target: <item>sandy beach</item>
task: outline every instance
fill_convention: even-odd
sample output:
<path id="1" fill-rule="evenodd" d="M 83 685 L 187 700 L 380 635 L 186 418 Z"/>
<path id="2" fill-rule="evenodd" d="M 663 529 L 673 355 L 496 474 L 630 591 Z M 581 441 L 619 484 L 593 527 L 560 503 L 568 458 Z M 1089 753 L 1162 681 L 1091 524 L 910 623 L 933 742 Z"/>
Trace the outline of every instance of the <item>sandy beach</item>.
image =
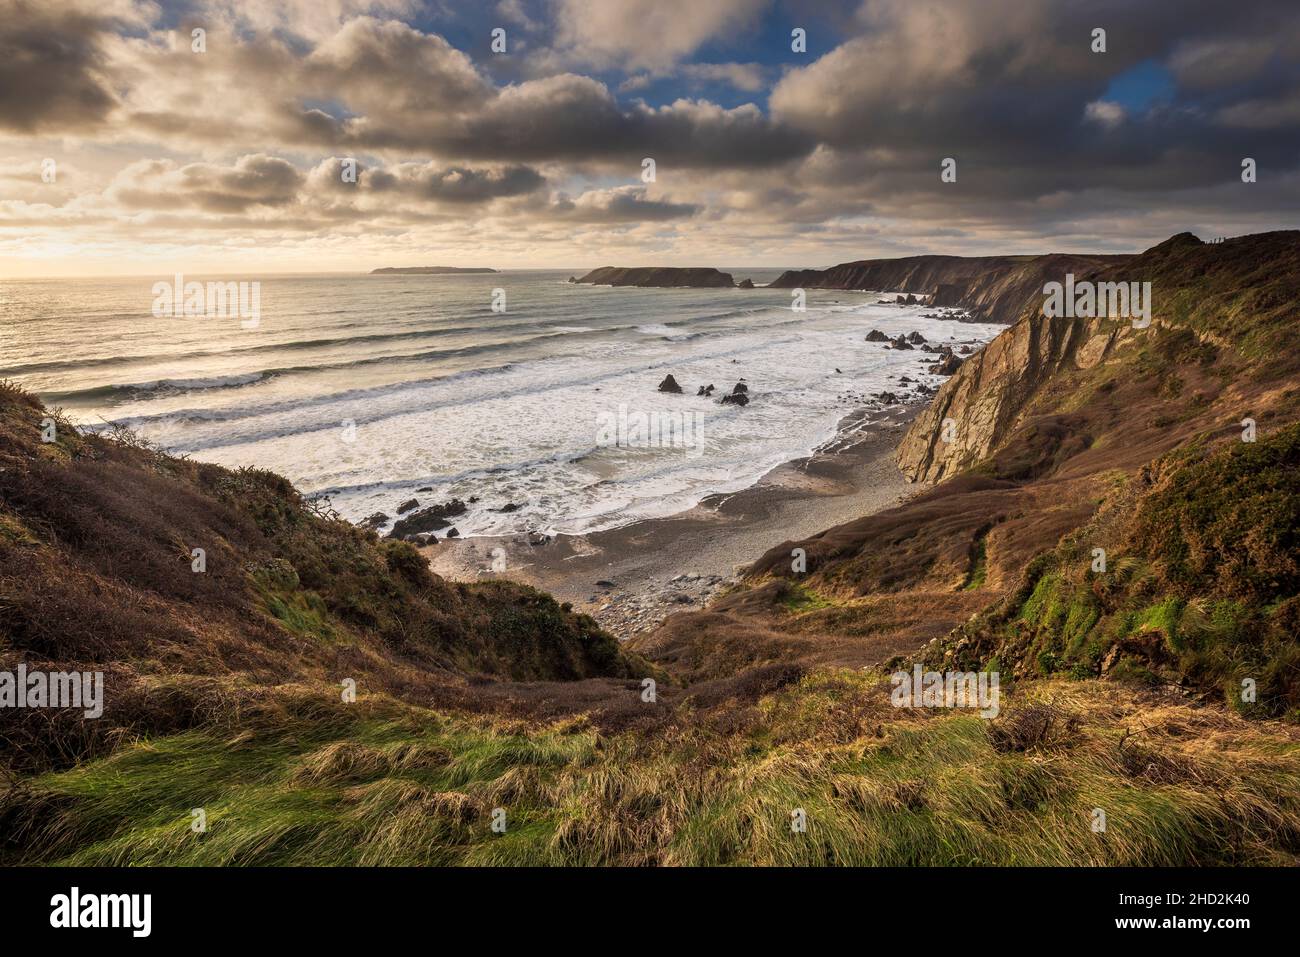
<path id="1" fill-rule="evenodd" d="M 460 582 L 502 577 L 533 585 L 587 613 L 621 639 L 653 627 L 673 612 L 703 607 L 713 594 L 735 580 L 749 563 L 772 547 L 893 506 L 915 491 L 894 465 L 893 453 L 906 426 L 924 403 L 846 416 L 837 435 L 811 455 L 774 468 L 751 487 L 732 494 L 712 496 L 685 513 L 585 535 L 561 535 L 537 545 L 524 536 L 449 539 L 422 548 L 434 572 Z"/>

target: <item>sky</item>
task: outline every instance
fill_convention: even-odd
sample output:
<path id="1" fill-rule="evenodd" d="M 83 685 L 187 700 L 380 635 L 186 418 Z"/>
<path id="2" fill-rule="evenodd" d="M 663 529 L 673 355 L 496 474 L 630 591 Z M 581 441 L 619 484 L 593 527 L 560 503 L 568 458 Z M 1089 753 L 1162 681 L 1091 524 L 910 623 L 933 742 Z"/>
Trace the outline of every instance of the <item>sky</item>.
<path id="1" fill-rule="evenodd" d="M 0 277 L 362 271 L 381 266 L 435 265 L 588 269 L 603 265 L 810 266 L 901 255 L 1137 251 L 1187 229 L 1207 238 L 1294 227 L 1300 203 L 1300 3 L 1290 0 L 627 0 L 0 0 Z M 1242 163 L 1254 160 L 1255 182 L 1242 182 Z"/>

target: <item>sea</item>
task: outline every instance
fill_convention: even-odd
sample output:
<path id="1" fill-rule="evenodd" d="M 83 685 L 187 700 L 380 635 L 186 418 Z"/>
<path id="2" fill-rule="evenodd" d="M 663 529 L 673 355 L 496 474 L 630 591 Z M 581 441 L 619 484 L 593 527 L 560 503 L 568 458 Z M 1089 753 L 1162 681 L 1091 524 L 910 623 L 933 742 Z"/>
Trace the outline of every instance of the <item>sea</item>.
<path id="1" fill-rule="evenodd" d="M 933 385 L 943 380 L 922 370 L 931 355 L 863 341 L 873 327 L 891 336 L 916 331 L 935 344 L 984 343 L 1003 327 L 923 318 L 930 308 L 878 303 L 884 291 L 807 290 L 804 310 L 792 309 L 792 291 L 762 287 L 782 270 L 729 268 L 736 279 L 753 278 L 755 289 L 653 289 L 600 287 L 567 282 L 573 270 L 516 270 L 487 274 L 423 275 L 320 274 L 249 277 L 171 276 L 0 281 L 0 377 L 23 385 L 88 431 L 122 426 L 171 452 L 234 467 L 253 466 L 282 473 L 308 496 L 324 496 L 343 517 L 356 521 L 380 512 L 392 517 L 412 498 L 427 506 L 458 498 L 469 506 L 454 522 L 460 536 L 587 533 L 686 511 L 710 495 L 744 490 L 783 462 L 805 457 L 835 437 L 848 413 L 871 406 L 862 396 L 900 389 L 900 376 Z M 191 315 L 158 284 L 258 282 L 241 315 L 233 296 L 213 314 L 210 301 Z M 743 406 L 718 401 L 743 381 L 749 402 Z M 657 386 L 671 373 L 683 394 L 660 393 Z M 712 383 L 712 396 L 695 394 Z"/>

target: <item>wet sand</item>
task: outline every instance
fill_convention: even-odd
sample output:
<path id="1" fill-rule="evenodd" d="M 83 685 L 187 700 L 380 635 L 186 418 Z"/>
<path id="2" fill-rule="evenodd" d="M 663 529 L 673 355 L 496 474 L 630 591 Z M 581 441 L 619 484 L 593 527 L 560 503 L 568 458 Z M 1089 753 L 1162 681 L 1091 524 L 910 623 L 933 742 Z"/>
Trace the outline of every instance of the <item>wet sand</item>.
<path id="1" fill-rule="evenodd" d="M 530 544 L 527 535 L 444 540 L 421 549 L 435 572 L 451 580 L 468 581 L 504 577 L 538 587 L 590 615 L 621 639 L 653 627 L 669 613 L 702 607 L 713 593 L 736 579 L 746 566 L 772 547 L 896 505 L 917 489 L 900 474 L 892 457 L 906 424 L 924 405 L 920 403 L 845 417 L 837 437 L 807 458 L 783 464 L 743 491 L 710 497 L 691 510 L 672 517 L 642 521 L 620 528 L 583 535 L 561 535 L 543 544 Z"/>

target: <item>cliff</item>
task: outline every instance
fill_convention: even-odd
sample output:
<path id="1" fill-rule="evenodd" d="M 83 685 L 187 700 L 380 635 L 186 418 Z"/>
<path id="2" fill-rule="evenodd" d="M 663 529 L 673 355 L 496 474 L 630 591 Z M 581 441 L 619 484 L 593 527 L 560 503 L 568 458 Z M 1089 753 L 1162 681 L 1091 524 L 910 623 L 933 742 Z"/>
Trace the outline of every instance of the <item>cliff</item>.
<path id="1" fill-rule="evenodd" d="M 1007 323 L 1015 319 L 1029 296 L 1040 292 L 1045 281 L 1069 271 L 1082 278 L 1106 266 L 1123 263 L 1129 256 L 1084 256 L 1068 254 L 1050 254 L 1039 256 L 960 257 L 927 255 L 894 259 L 868 260 L 842 264 L 823 270 L 785 271 L 769 288 L 822 288 L 899 292 L 931 297 L 931 305 L 957 307 L 968 310 L 976 320 Z"/>
<path id="2" fill-rule="evenodd" d="M 619 267 L 600 267 L 577 279 L 578 283 L 615 286 L 655 287 L 672 288 L 682 287 L 719 288 L 734 288 L 735 283 L 731 275 L 712 268 L 644 267 L 637 268 Z"/>
<path id="3" fill-rule="evenodd" d="M 1027 314 L 963 364 L 910 425 L 897 451 L 897 464 L 910 481 L 934 482 L 966 469 L 989 454 L 999 439 L 1009 434 L 1027 403 L 1040 387 L 1067 368 L 1088 369 L 1103 361 L 1121 340 L 1133 332 L 1130 323 L 1104 319 L 1049 318 L 1033 312 L 1035 302 L 1041 303 L 1041 293 L 1026 306 Z"/>
<path id="4" fill-rule="evenodd" d="M 1086 257 L 1045 256 L 1037 259 L 1035 284 L 1003 285 L 1009 291 L 1002 303 L 1018 317 L 1014 324 L 966 362 L 941 387 L 930 405 L 912 422 L 896 454 L 900 468 L 912 481 L 935 482 L 970 467 L 992 452 L 1033 411 L 1062 407 L 1063 398 L 1044 393 L 1069 373 L 1093 369 L 1116 359 L 1122 365 L 1132 355 L 1116 356 L 1122 345 L 1149 345 L 1159 331 L 1183 333 L 1209 349 L 1240 349 L 1246 336 L 1257 340 L 1284 334 L 1272 310 L 1289 294 L 1276 291 L 1277 302 L 1260 297 L 1257 290 L 1265 285 L 1276 290 L 1297 267 L 1297 232 L 1279 232 L 1239 238 L 1227 244 L 1206 245 L 1190 233 L 1179 234 L 1139 255 L 1083 271 L 1091 261 Z M 1047 318 L 1042 311 L 1044 281 L 1062 281 L 1066 272 L 1097 282 L 1152 282 L 1152 330 L 1135 330 L 1128 319 L 1090 318 Z M 1265 273 L 1263 263 L 1273 263 L 1276 273 Z M 1219 302 L 1220 310 L 1206 308 L 1206 302 Z"/>
<path id="5" fill-rule="evenodd" d="M 1018 319 L 955 373 L 910 425 L 897 452 L 899 466 L 914 480 L 932 484 L 901 505 L 771 549 L 749 567 L 745 584 L 701 615 L 681 615 L 633 646 L 653 659 L 685 663 L 697 679 L 774 659 L 870 666 L 892 657 L 973 670 L 994 667 L 1006 677 L 1102 677 L 1181 686 L 1247 714 L 1276 716 L 1300 706 L 1300 684 L 1293 675 L 1300 603 L 1300 354 L 1293 348 L 1300 277 L 1300 232 L 1251 235 L 1208 245 L 1185 233 L 1091 275 L 1098 282 L 1151 282 L 1151 325 L 1137 330 L 1128 318 L 1045 318 L 1041 286 L 1017 303 Z M 1261 688 L 1257 701 L 1240 698 L 1243 676 Z M 1056 260 L 1056 268 L 1075 270 L 1079 262 Z"/>

